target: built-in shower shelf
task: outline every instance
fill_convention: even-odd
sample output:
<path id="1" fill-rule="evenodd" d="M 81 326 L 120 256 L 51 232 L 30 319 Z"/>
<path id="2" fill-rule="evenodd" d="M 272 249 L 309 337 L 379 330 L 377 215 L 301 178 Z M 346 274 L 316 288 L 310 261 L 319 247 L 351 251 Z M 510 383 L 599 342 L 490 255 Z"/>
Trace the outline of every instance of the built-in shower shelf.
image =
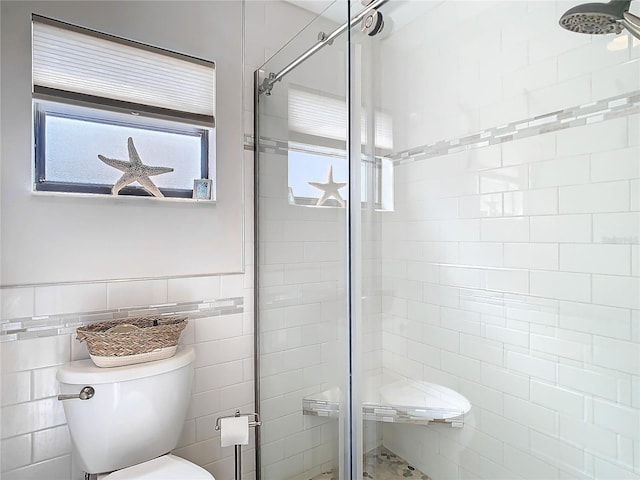
<path id="1" fill-rule="evenodd" d="M 376 377 L 366 382 L 362 397 L 362 410 L 363 420 L 394 423 L 428 424 L 433 422 L 450 424 L 454 427 L 462 427 L 464 423 L 464 415 L 470 410 L 471 405 L 465 397 L 455 391 L 443 386 L 426 382 L 420 382 L 408 380 L 399 380 L 385 383 L 381 377 Z M 339 417 L 341 391 L 335 387 L 303 399 L 303 414 L 308 415 L 335 418 Z"/>

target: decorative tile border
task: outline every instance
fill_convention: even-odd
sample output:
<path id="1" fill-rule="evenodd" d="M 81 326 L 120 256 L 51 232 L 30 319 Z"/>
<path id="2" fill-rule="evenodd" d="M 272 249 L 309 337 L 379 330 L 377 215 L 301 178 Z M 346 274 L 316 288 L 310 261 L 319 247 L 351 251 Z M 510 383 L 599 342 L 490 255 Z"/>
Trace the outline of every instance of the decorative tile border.
<path id="1" fill-rule="evenodd" d="M 631 92 L 584 105 L 573 107 L 496 127 L 480 131 L 470 135 L 456 139 L 439 141 L 435 143 L 409 149 L 389 156 L 395 164 L 402 164 L 484 147 L 521 139 L 566 129 L 604 121 L 633 114 L 640 113 L 640 90 Z"/>
<path id="2" fill-rule="evenodd" d="M 243 136 L 243 144 L 244 150 L 253 151 L 255 150 L 255 146 L 254 135 L 249 133 L 245 133 Z"/>
<path id="3" fill-rule="evenodd" d="M 260 143 L 258 151 L 262 153 L 269 153 L 279 155 L 288 155 L 290 151 L 320 155 L 326 157 L 331 157 L 346 160 L 346 150 L 319 145 L 313 145 L 274 138 L 266 137 L 260 137 Z M 245 149 L 251 150 L 255 149 L 253 136 L 247 136 L 244 142 L 250 142 L 250 144 L 245 143 Z M 368 157 L 363 157 L 363 161 L 373 161 Z"/>
<path id="4" fill-rule="evenodd" d="M 0 324 L 0 342 L 4 342 L 51 336 L 75 333 L 77 327 L 99 321 L 122 319 L 138 316 L 180 314 L 186 315 L 191 319 L 235 314 L 244 312 L 244 300 L 242 296 L 211 301 L 176 303 L 172 303 L 142 307 L 123 308 L 79 313 L 29 317 L 14 319 Z"/>
<path id="5" fill-rule="evenodd" d="M 512 141 L 552 132 L 599 122 L 640 113 L 640 89 L 631 92 L 583 105 L 573 107 L 487 129 L 459 138 L 440 141 L 383 156 L 390 159 L 396 164 L 402 164 Z M 261 137 L 258 152 L 285 155 L 290 151 L 299 151 L 345 158 L 345 151 L 317 146 L 310 146 L 273 138 Z M 244 134 L 245 149 L 255 150 L 255 140 L 252 134 Z"/>
<path id="6" fill-rule="evenodd" d="M 424 425 L 432 423 L 445 423 L 449 424 L 453 427 L 462 427 L 464 424 L 464 415 L 447 418 L 438 418 L 431 420 L 425 419 L 426 409 L 407 406 L 399 406 L 381 405 L 365 403 L 362 407 L 362 416 L 363 420 L 392 423 L 407 423 Z M 333 418 L 339 418 L 339 413 L 340 407 L 338 402 L 332 402 L 324 400 L 318 400 L 311 398 L 303 398 L 303 414 L 313 416 Z M 430 415 L 436 412 L 430 411 Z"/>

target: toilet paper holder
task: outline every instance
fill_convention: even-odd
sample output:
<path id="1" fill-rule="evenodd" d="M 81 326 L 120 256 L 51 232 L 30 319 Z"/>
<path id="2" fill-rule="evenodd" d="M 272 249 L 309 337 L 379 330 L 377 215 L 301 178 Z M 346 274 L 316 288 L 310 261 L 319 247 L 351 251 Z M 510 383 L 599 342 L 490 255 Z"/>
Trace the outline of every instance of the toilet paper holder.
<path id="1" fill-rule="evenodd" d="M 253 417 L 253 420 L 248 422 L 249 427 L 257 427 L 261 426 L 260 418 L 258 413 L 253 412 L 251 413 L 241 414 L 239 409 L 236 409 L 234 415 L 230 415 L 218 417 L 216 421 L 215 428 L 216 432 L 221 430 L 221 420 L 227 418 L 232 418 L 244 416 Z M 235 445 L 235 480 L 241 480 L 242 476 L 241 469 L 242 464 L 241 453 L 241 445 Z"/>
<path id="2" fill-rule="evenodd" d="M 256 427 L 261 426 L 261 422 L 259 418 L 259 414 L 254 412 L 252 413 L 240 414 L 240 410 L 236 410 L 234 415 L 230 415 L 219 417 L 217 418 L 215 426 L 215 430 L 218 431 L 221 429 L 221 420 L 227 418 L 231 418 L 244 416 L 253 417 L 254 419 L 253 421 L 249 421 L 249 427 Z"/>

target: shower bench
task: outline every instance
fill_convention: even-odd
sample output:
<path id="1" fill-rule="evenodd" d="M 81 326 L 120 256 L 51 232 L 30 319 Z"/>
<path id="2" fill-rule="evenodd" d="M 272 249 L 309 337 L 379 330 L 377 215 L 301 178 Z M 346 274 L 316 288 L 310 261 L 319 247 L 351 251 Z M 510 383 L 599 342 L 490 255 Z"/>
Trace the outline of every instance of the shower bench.
<path id="1" fill-rule="evenodd" d="M 362 420 L 381 422 L 422 424 L 437 423 L 446 423 L 458 428 L 464 426 L 464 416 L 471 409 L 471 405 L 467 399 L 458 392 L 443 386 L 427 382 L 408 380 L 404 379 L 400 380 L 384 381 L 382 376 L 376 376 L 365 382 L 362 397 Z M 338 418 L 340 405 L 340 390 L 337 386 L 303 398 L 303 414 L 322 417 Z"/>

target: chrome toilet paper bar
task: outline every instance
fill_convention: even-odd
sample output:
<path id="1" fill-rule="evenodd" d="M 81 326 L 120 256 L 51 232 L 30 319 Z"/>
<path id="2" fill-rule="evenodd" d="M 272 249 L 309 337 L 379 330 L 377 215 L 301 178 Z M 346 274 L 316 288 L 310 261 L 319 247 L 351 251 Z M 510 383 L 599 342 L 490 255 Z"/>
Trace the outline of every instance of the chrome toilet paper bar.
<path id="1" fill-rule="evenodd" d="M 237 408 L 234 415 L 223 416 L 217 418 L 215 426 L 216 431 L 221 431 L 221 421 L 226 418 L 235 418 L 243 416 L 253 417 L 253 420 L 248 422 L 249 427 L 257 427 L 261 426 L 261 422 L 258 413 L 252 412 L 254 413 L 241 414 Z M 235 444 L 235 480 L 241 480 L 242 476 L 241 469 L 242 464 L 241 449 L 241 445 Z"/>
<path id="2" fill-rule="evenodd" d="M 215 430 L 218 431 L 221 429 L 221 420 L 225 418 L 232 418 L 236 417 L 245 416 L 253 417 L 254 419 L 253 421 L 249 421 L 249 427 L 257 427 L 261 426 L 261 422 L 259 418 L 259 414 L 254 412 L 252 413 L 240 414 L 240 410 L 236 410 L 234 415 L 230 415 L 226 416 L 218 417 L 216 421 Z"/>

